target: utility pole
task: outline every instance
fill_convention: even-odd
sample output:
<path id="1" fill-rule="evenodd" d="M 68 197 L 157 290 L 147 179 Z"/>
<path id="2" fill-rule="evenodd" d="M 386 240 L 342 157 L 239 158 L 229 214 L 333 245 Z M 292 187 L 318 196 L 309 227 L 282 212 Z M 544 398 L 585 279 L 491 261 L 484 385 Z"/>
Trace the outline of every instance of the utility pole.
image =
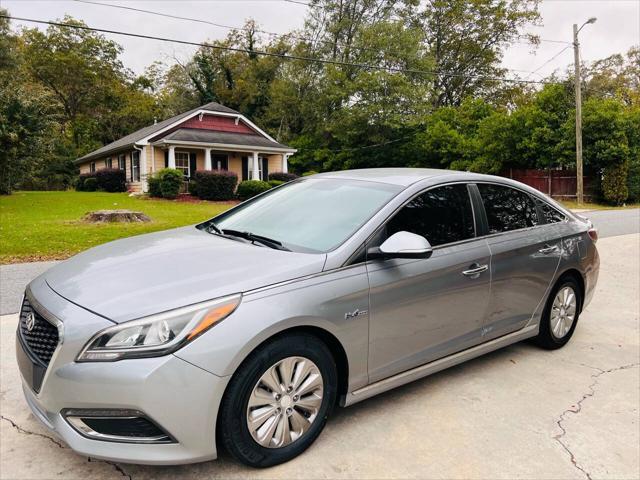
<path id="1" fill-rule="evenodd" d="M 583 202 L 583 169 L 582 146 L 582 126 L 581 103 L 581 85 L 580 62 L 578 35 L 578 25 L 573 23 L 574 66 L 575 66 L 574 80 L 575 84 L 575 110 L 576 114 L 575 125 L 576 129 L 575 133 L 576 141 L 576 165 L 577 187 L 577 201 L 580 206 Z"/>
<path id="2" fill-rule="evenodd" d="M 577 24 L 573 24 L 574 67 L 575 67 L 574 79 L 575 85 L 576 137 L 576 165 L 577 187 L 577 200 L 578 204 L 582 204 L 584 200 L 583 175 L 582 137 L 581 92 L 581 81 L 579 45 L 578 34 L 585 25 L 595 23 L 596 18 L 591 16 L 579 29 Z"/>

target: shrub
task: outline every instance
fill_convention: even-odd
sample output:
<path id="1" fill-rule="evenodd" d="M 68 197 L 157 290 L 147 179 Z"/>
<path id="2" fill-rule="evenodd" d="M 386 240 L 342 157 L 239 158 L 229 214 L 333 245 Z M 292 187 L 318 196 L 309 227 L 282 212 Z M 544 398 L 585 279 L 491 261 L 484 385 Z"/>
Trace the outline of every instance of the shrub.
<path id="1" fill-rule="evenodd" d="M 159 177 L 156 173 L 148 178 L 148 185 L 149 195 L 152 197 L 162 197 L 161 186 L 160 188 L 161 182 Z"/>
<path id="2" fill-rule="evenodd" d="M 269 184 L 272 188 L 275 187 L 279 186 L 287 182 L 279 180 L 269 180 L 268 182 Z"/>
<path id="3" fill-rule="evenodd" d="M 629 196 L 628 198 L 629 202 L 633 202 L 635 203 L 640 202 L 640 157 L 636 158 L 632 157 L 629 163 L 629 167 L 627 184 Z"/>
<path id="4" fill-rule="evenodd" d="M 241 182 L 238 186 L 237 191 L 237 195 L 240 199 L 245 200 L 255 196 L 261 193 L 270 189 L 271 185 L 267 182 L 259 180 L 249 180 Z"/>
<path id="5" fill-rule="evenodd" d="M 98 188 L 98 183 L 96 178 L 92 176 L 84 179 L 82 191 L 93 192 L 97 190 Z"/>
<path id="6" fill-rule="evenodd" d="M 627 180 L 628 168 L 628 164 L 626 161 L 605 167 L 603 171 L 602 189 L 605 200 L 619 206 L 624 203 L 628 196 Z"/>
<path id="7" fill-rule="evenodd" d="M 269 180 L 272 181 L 272 180 L 284 182 L 288 182 L 294 180 L 298 178 L 298 176 L 292 173 L 278 172 L 273 172 L 268 175 Z"/>
<path id="8" fill-rule="evenodd" d="M 184 180 L 184 176 L 181 170 L 166 168 L 158 172 L 160 180 L 160 190 L 163 198 L 172 199 L 176 198 L 182 186 Z"/>
<path id="9" fill-rule="evenodd" d="M 211 171 L 197 171 L 195 174 L 195 182 L 196 184 L 195 193 L 199 198 L 207 200 L 230 200 L 234 198 L 234 191 L 236 187 L 238 178 L 236 173 L 222 170 L 213 170 Z"/>
<path id="10" fill-rule="evenodd" d="M 122 192 L 126 191 L 126 180 L 125 171 L 123 170 L 111 168 L 106 168 L 96 171 L 95 177 L 97 181 L 98 188 L 107 192 Z"/>
<path id="11" fill-rule="evenodd" d="M 95 177 L 95 174 L 89 173 L 85 173 L 79 175 L 75 184 L 75 187 L 77 191 L 85 191 L 85 188 L 84 183 L 86 179 Z"/>

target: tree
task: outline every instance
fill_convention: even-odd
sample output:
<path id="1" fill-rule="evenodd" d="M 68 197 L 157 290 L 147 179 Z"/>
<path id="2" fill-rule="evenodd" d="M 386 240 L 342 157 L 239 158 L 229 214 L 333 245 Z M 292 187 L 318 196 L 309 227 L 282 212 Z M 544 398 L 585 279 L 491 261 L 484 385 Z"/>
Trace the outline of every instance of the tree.
<path id="1" fill-rule="evenodd" d="M 433 59 L 435 70 L 444 74 L 434 77 L 432 101 L 434 107 L 450 105 L 459 105 L 466 96 L 486 95 L 491 91 L 498 88 L 500 84 L 485 77 L 502 77 L 505 72 L 500 65 L 504 49 L 519 37 L 520 30 L 523 26 L 539 21 L 538 0 L 474 0 L 428 0 L 420 18 L 411 21 L 424 23 L 426 44 Z M 536 38 L 529 36 L 535 44 Z"/>
<path id="2" fill-rule="evenodd" d="M 625 201 L 628 195 L 627 178 L 630 154 L 628 140 L 626 134 L 627 125 L 621 104 L 611 99 L 589 99 L 584 103 L 583 118 L 583 148 L 585 165 L 590 166 L 593 170 L 602 174 L 604 198 L 612 203 L 620 204 Z"/>
<path id="3" fill-rule="evenodd" d="M 144 87 L 123 66 L 119 58 L 123 47 L 97 33 L 75 27 L 85 27 L 84 23 L 67 16 L 61 22 L 72 26 L 49 26 L 45 33 L 37 29 L 26 29 L 22 35 L 24 43 L 24 62 L 28 71 L 37 82 L 47 88 L 59 103 L 63 120 L 60 126 L 62 138 L 68 139 L 75 150 L 73 156 L 79 156 L 101 145 L 115 140 L 151 122 L 157 111 L 153 97 L 144 91 Z"/>
<path id="4" fill-rule="evenodd" d="M 2 18 L 0 24 L 0 194 L 9 194 L 33 169 L 40 156 L 49 152 L 51 147 L 47 134 L 53 120 L 51 99 L 43 89 L 29 84 L 22 81 L 22 65 L 19 53 L 20 39 L 10 31 L 8 19 Z M 6 10 L 0 9 L 1 13 L 6 14 Z"/>

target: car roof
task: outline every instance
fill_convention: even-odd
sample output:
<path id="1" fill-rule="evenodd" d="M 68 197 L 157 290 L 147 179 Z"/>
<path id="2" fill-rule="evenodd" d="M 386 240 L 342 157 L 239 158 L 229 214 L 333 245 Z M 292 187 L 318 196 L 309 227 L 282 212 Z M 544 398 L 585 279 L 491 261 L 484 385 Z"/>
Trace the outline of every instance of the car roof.
<path id="1" fill-rule="evenodd" d="M 436 184 L 450 182 L 482 182 L 499 183 L 526 191 L 538 198 L 543 198 L 549 203 L 570 217 L 576 217 L 572 212 L 542 192 L 530 186 L 512 179 L 500 176 L 461 171 L 441 169 L 411 168 L 372 168 L 321 173 L 313 175 L 312 178 L 332 178 L 376 182 L 399 186 L 405 189 L 418 182 L 425 184 Z"/>
<path id="2" fill-rule="evenodd" d="M 355 180 L 360 180 L 397 185 L 407 187 L 417 182 L 438 177 L 449 176 L 461 180 L 467 179 L 471 181 L 478 179 L 479 175 L 466 172 L 441 169 L 411 168 L 374 168 L 368 169 L 347 170 L 317 174 L 312 177 L 317 178 L 331 178 Z"/>

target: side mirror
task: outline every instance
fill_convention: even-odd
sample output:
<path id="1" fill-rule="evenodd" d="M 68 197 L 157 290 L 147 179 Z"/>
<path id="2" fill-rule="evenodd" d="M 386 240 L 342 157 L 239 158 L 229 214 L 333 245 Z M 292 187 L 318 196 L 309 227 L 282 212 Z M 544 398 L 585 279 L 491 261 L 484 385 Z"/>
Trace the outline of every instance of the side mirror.
<path id="1" fill-rule="evenodd" d="M 405 231 L 401 231 L 394 234 L 390 237 L 379 247 L 368 248 L 367 255 L 368 259 L 377 258 L 429 258 L 432 253 L 432 248 L 427 239 L 419 235 Z"/>

